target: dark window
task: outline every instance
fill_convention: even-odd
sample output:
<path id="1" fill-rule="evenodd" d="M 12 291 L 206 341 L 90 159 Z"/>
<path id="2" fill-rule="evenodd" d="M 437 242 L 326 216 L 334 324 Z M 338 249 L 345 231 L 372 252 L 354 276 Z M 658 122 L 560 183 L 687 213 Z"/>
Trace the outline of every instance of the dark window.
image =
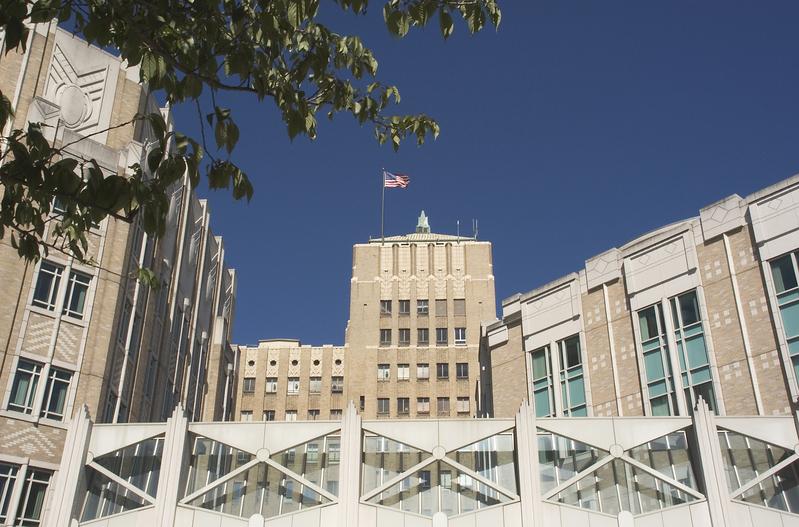
<path id="1" fill-rule="evenodd" d="M 397 398 L 397 410 L 398 414 L 409 414 L 409 398 L 403 397 Z"/>
<path id="2" fill-rule="evenodd" d="M 429 311 L 429 301 L 427 300 L 417 300 L 417 315 L 428 315 Z"/>
<path id="3" fill-rule="evenodd" d="M 253 377 L 246 377 L 243 381 L 243 393 L 253 393 L 255 390 L 255 378 Z"/>
<path id="4" fill-rule="evenodd" d="M 417 346 L 427 346 L 429 343 L 429 328 L 417 328 Z"/>
<path id="5" fill-rule="evenodd" d="M 380 345 L 383 346 L 390 346 L 391 344 L 391 329 L 380 329 Z"/>
<path id="6" fill-rule="evenodd" d="M 409 315 L 410 313 L 410 300 L 399 300 L 399 315 Z"/>
<path id="7" fill-rule="evenodd" d="M 398 344 L 401 346 L 410 346 L 410 328 L 400 328 L 398 336 Z"/>
<path id="8" fill-rule="evenodd" d="M 380 303 L 380 312 L 381 316 L 390 316 L 392 311 L 392 304 L 391 300 L 381 300 Z"/>
<path id="9" fill-rule="evenodd" d="M 449 379 L 449 363 L 437 363 L 436 370 L 437 368 L 437 379 Z"/>
<path id="10" fill-rule="evenodd" d="M 469 363 L 456 363 L 456 377 L 459 379 L 469 379 Z"/>
<path id="11" fill-rule="evenodd" d="M 447 328 L 436 328 L 436 345 L 446 345 L 448 342 Z"/>
<path id="12" fill-rule="evenodd" d="M 377 402 L 378 404 L 377 413 L 380 414 L 388 414 L 389 412 L 389 399 L 387 398 L 378 398 Z"/>

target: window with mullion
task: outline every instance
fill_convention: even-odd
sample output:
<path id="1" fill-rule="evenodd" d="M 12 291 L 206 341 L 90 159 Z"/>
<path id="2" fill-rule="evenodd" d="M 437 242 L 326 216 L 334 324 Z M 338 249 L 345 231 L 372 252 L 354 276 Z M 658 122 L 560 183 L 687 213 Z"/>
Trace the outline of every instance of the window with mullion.
<path id="1" fill-rule="evenodd" d="M 570 416 L 587 416 L 587 410 L 581 350 L 579 335 L 575 335 L 558 342 L 560 354 L 560 376 L 563 410 L 563 415 Z"/>
<path id="2" fill-rule="evenodd" d="M 678 409 L 675 397 L 674 381 L 669 356 L 669 350 L 665 323 L 662 306 L 659 302 L 638 312 L 641 343 L 649 402 L 652 415 L 659 416 L 676 415 Z"/>
<path id="3" fill-rule="evenodd" d="M 63 267 L 47 261 L 42 261 L 40 267 L 37 278 L 32 301 L 33 305 L 52 311 L 55 310 L 57 298 Z"/>
<path id="4" fill-rule="evenodd" d="M 783 330 L 796 377 L 799 380 L 799 284 L 797 278 L 799 274 L 799 269 L 797 265 L 799 258 L 796 253 L 790 253 L 771 261 L 771 267 L 777 303 L 782 321 Z"/>
<path id="5" fill-rule="evenodd" d="M 64 299 L 63 314 L 78 319 L 82 319 L 84 313 L 88 289 L 91 281 L 91 276 L 75 271 L 71 271 L 69 277 L 66 294 Z"/>
<path id="6" fill-rule="evenodd" d="M 15 525 L 36 527 L 41 525 L 40 521 L 48 485 L 52 474 L 48 471 L 33 469 L 29 469 L 26 475 L 21 498 L 19 504 L 16 521 Z"/>
<path id="7" fill-rule="evenodd" d="M 717 412 L 717 408 L 713 385 L 711 370 L 696 290 L 669 299 L 672 312 L 672 319 L 675 330 L 675 338 L 683 386 L 689 413 L 694 408 L 700 396 L 706 401 L 712 411 Z"/>
<path id="8" fill-rule="evenodd" d="M 15 465 L 4 463 L 0 463 L 0 524 L 6 525 L 8 518 L 8 511 L 19 467 Z"/>
<path id="9" fill-rule="evenodd" d="M 554 391 L 551 361 L 549 346 L 545 346 L 536 350 L 531 353 L 533 395 L 534 405 L 537 417 L 548 417 L 555 416 Z"/>
<path id="10" fill-rule="evenodd" d="M 72 376 L 71 372 L 59 368 L 51 367 L 49 371 L 45 391 L 45 395 L 40 416 L 46 418 L 61 421 L 64 417 L 64 412 L 65 404 Z"/>
<path id="11" fill-rule="evenodd" d="M 42 364 L 26 360 L 20 359 L 17 365 L 17 368 L 12 386 L 11 394 L 7 409 L 27 414 L 32 414 L 38 384 L 42 369 Z"/>

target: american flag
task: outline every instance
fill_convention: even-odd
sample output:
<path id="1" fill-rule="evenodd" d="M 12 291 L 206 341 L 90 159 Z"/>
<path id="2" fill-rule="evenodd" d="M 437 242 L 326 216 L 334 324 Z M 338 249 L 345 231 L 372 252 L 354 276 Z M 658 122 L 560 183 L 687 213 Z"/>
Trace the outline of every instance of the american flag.
<path id="1" fill-rule="evenodd" d="M 405 188 L 409 185 L 410 181 L 410 177 L 406 175 L 397 173 L 397 174 L 392 173 L 384 170 L 384 188 Z"/>

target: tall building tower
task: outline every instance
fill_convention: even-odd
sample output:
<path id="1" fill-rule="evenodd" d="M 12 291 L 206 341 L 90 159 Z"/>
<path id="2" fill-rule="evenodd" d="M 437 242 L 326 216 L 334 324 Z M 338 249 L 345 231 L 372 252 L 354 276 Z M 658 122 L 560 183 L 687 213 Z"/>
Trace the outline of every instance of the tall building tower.
<path id="1" fill-rule="evenodd" d="M 364 418 L 410 418 L 472 416 L 476 414 L 478 397 L 480 322 L 495 318 L 495 294 L 490 243 L 473 238 L 433 233 L 423 210 L 415 232 L 357 244 L 353 247 L 353 272 L 351 283 L 350 317 L 346 331 L 347 363 L 346 396 L 357 403 Z"/>

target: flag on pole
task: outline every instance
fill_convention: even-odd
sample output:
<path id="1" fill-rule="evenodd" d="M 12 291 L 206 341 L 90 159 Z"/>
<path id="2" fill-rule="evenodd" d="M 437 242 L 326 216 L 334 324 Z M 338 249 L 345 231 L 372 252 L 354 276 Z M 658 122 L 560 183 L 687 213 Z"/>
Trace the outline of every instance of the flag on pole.
<path id="1" fill-rule="evenodd" d="M 407 188 L 410 182 L 410 177 L 406 175 L 397 173 L 397 174 L 392 173 L 385 170 L 383 171 L 384 177 L 384 188 Z"/>

